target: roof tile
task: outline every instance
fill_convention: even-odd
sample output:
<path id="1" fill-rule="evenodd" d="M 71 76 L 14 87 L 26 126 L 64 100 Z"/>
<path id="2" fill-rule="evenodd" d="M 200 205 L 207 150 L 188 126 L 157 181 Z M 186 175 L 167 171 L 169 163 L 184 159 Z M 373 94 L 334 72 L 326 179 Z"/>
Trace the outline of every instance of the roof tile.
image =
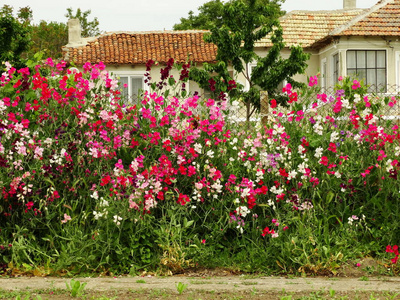
<path id="1" fill-rule="evenodd" d="M 204 42 L 203 35 L 207 31 L 191 30 L 189 31 L 171 31 L 149 32 L 121 32 L 107 33 L 89 41 L 86 46 L 64 47 L 67 59 L 73 61 L 78 65 L 82 65 L 87 62 L 95 63 L 101 61 L 108 65 L 117 64 L 144 64 L 151 59 L 160 63 L 166 63 L 171 57 L 177 62 L 183 63 L 190 57 L 190 61 L 201 62 L 214 62 L 216 59 L 217 46 Z"/>

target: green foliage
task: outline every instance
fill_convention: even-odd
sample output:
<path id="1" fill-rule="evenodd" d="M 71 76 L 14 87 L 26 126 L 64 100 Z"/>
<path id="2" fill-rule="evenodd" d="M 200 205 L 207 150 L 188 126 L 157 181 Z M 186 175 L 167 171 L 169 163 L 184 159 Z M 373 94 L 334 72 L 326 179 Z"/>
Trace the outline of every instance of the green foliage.
<path id="1" fill-rule="evenodd" d="M 178 282 L 176 285 L 177 290 L 180 296 L 184 291 L 185 291 L 188 285 L 189 284 L 185 284 L 181 282 Z"/>
<path id="2" fill-rule="evenodd" d="M 83 11 L 79 8 L 78 8 L 75 13 L 72 8 L 67 8 L 67 13 L 65 16 L 69 19 L 79 19 L 80 21 L 81 27 L 82 33 L 81 31 L 82 37 L 90 37 L 95 36 L 100 34 L 99 23 L 99 22 L 96 16 L 92 21 L 87 20 L 91 12 L 91 10 Z"/>
<path id="3" fill-rule="evenodd" d="M 21 57 L 21 54 L 28 49 L 30 42 L 30 37 L 28 24 L 31 17 L 32 13 L 28 7 L 21 8 L 18 13 L 16 18 L 13 14 L 13 8 L 5 4 L 0 10 L 0 62 L 4 61 L 8 61 L 17 67 L 24 67 L 24 61 Z"/>
<path id="4" fill-rule="evenodd" d="M 206 3 L 199 7 L 199 14 L 196 16 L 193 11 L 189 11 L 187 18 L 181 18 L 179 24 L 175 24 L 173 27 L 174 30 L 204 29 L 208 30 L 213 26 L 222 26 L 222 16 L 224 3 L 220 0 L 213 0 Z"/>
<path id="5" fill-rule="evenodd" d="M 81 283 L 81 282 L 77 280 L 71 279 L 70 283 L 69 285 L 66 281 L 66 286 L 68 290 L 69 290 L 72 297 L 80 297 L 83 295 L 83 291 L 87 283 Z"/>
<path id="6" fill-rule="evenodd" d="M 255 109 L 259 109 L 260 103 L 260 90 L 268 91 L 270 98 L 276 98 L 278 103 L 285 103 L 286 98 L 282 98 L 276 90 L 277 86 L 285 79 L 295 87 L 302 85 L 291 78 L 296 74 L 304 72 L 307 66 L 306 62 L 310 56 L 304 53 L 300 46 L 291 47 L 290 57 L 286 59 L 282 58 L 281 53 L 285 46 L 282 29 L 279 23 L 279 18 L 282 14 L 278 1 L 269 2 L 253 0 L 244 1 L 234 0 L 223 5 L 221 26 L 214 25 L 210 27 L 211 34 L 204 37 L 206 41 L 215 44 L 218 48 L 216 60 L 220 63 L 213 65 L 204 65 L 204 70 L 195 69 L 191 70 L 190 78 L 199 83 L 202 88 L 206 88 L 210 81 L 226 83 L 230 81 L 228 66 L 232 66 L 235 72 L 243 75 L 249 85 L 249 89 L 245 91 L 244 86 L 238 85 L 236 89 L 228 90 L 222 86 L 216 85 L 214 89 L 214 97 L 228 91 L 230 97 L 241 99 L 247 105 L 247 120 L 249 120 L 253 112 L 250 107 L 252 104 Z M 272 45 L 265 57 L 258 56 L 255 50 L 255 43 L 269 35 Z M 250 71 L 250 63 L 256 63 L 255 67 Z"/>
<path id="7" fill-rule="evenodd" d="M 214 0 L 207 2 L 198 8 L 199 14 L 195 16 L 193 11 L 189 11 L 187 18 L 181 18 L 179 23 L 174 25 L 173 28 L 175 30 L 181 30 L 198 29 L 209 30 L 215 26 L 220 27 L 224 24 L 224 20 L 223 16 L 224 12 L 224 3 L 220 0 Z M 266 6 L 273 6 L 277 7 L 281 6 L 279 2 L 283 2 L 286 0 L 257 0 L 261 5 Z M 244 3 L 249 3 L 249 0 L 244 0 Z"/>
<path id="8" fill-rule="evenodd" d="M 31 34 L 32 42 L 31 46 L 27 52 L 27 57 L 32 57 L 36 52 L 42 51 L 46 57 L 61 58 L 62 56 L 62 47 L 68 43 L 68 29 L 66 23 L 52 22 L 47 22 L 43 20 L 40 23 L 31 27 Z"/>

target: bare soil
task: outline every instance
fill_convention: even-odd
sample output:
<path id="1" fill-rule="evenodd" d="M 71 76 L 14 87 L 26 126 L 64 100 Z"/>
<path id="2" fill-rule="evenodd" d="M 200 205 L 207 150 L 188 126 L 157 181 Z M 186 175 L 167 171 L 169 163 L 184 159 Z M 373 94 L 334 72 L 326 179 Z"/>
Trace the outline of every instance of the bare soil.
<path id="1" fill-rule="evenodd" d="M 388 266 L 369 258 L 365 258 L 359 261 L 359 267 L 354 263 L 349 263 L 327 276 L 269 276 L 242 274 L 230 270 L 222 269 L 186 270 L 185 274 L 170 276 L 160 276 L 144 273 L 140 277 L 122 276 L 114 277 L 106 276 L 73 278 L 86 285 L 80 299 L 223 299 L 266 299 L 357 299 L 361 300 L 374 299 L 400 299 L 400 277 L 381 276 L 388 273 Z M 72 299 L 71 292 L 67 288 L 66 283 L 70 283 L 71 278 L 63 277 L 48 277 L 43 273 L 34 271 L 30 274 L 44 276 L 26 276 L 30 273 L 14 271 L 12 277 L 0 277 L 0 299 L 14 299 L 18 296 L 22 299 L 46 299 Z M 315 274 L 325 274 L 326 270 L 313 267 L 308 269 Z M 177 287 L 179 284 L 184 287 L 180 292 Z"/>
<path id="2" fill-rule="evenodd" d="M 400 277 L 363 277 L 359 278 L 331 277 L 262 277 L 246 275 L 232 276 L 200 276 L 196 277 L 182 276 L 156 277 L 158 276 L 125 277 L 74 278 L 82 283 L 87 282 L 82 299 L 268 299 L 280 299 L 284 296 L 292 296 L 292 299 L 298 299 L 304 296 L 314 297 L 310 299 L 339 299 L 343 296 L 347 296 L 347 299 L 371 299 L 372 294 L 377 299 L 400 299 Z M 35 299 L 36 295 L 40 295 L 42 299 L 71 299 L 70 293 L 66 288 L 66 282 L 70 282 L 70 278 L 48 277 L 21 277 L 17 278 L 0 278 L 0 299 L 15 299 L 17 295 L 29 295 L 31 299 Z M 178 283 L 187 285 L 180 295 L 177 288 Z"/>

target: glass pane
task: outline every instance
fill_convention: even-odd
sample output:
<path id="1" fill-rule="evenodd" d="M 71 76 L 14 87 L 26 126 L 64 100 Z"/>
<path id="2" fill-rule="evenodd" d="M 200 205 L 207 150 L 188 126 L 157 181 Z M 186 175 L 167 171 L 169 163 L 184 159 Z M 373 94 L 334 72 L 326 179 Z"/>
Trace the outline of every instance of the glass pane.
<path id="1" fill-rule="evenodd" d="M 367 67 L 370 68 L 375 68 L 376 66 L 376 52 L 374 51 L 367 51 Z"/>
<path id="2" fill-rule="evenodd" d="M 120 76 L 118 81 L 119 81 L 118 87 L 121 93 L 121 99 L 125 101 L 128 99 L 128 87 L 127 89 L 128 81 L 128 77 L 124 76 Z M 124 87 L 125 86 L 127 87 Z"/>
<path id="3" fill-rule="evenodd" d="M 131 91 L 131 98 L 136 102 L 141 93 L 143 89 L 143 79 L 140 77 L 131 77 L 131 87 L 130 85 Z"/>
<path id="4" fill-rule="evenodd" d="M 358 69 L 356 73 L 356 77 L 359 81 L 363 80 L 365 83 L 366 75 L 366 69 Z"/>
<path id="5" fill-rule="evenodd" d="M 365 68 L 366 66 L 366 51 L 358 51 L 356 52 L 357 58 L 357 68 Z"/>
<path id="6" fill-rule="evenodd" d="M 371 87 L 374 91 L 376 88 L 376 83 L 377 85 L 376 78 L 376 70 L 374 69 L 368 69 L 367 72 L 367 79 L 366 84 L 371 85 Z"/>
<path id="7" fill-rule="evenodd" d="M 347 51 L 347 68 L 356 68 L 356 58 L 355 51 Z"/>
<path id="8" fill-rule="evenodd" d="M 354 79 L 354 78 L 358 77 L 356 75 L 356 69 L 348 69 L 347 72 L 347 76 L 348 76 Z"/>
<path id="9" fill-rule="evenodd" d="M 377 85 L 379 90 L 386 91 L 386 74 L 385 70 L 379 69 L 377 71 Z"/>
<path id="10" fill-rule="evenodd" d="M 386 51 L 377 51 L 377 67 L 380 68 L 386 68 Z"/>

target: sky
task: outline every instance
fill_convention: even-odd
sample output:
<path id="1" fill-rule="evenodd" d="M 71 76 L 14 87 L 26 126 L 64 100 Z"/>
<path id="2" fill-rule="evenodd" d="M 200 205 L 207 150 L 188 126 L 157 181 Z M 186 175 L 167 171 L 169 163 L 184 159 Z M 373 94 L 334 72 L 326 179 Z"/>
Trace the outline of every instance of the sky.
<path id="1" fill-rule="evenodd" d="M 100 29 L 102 32 L 117 31 L 141 31 L 164 30 L 172 30 L 173 25 L 179 23 L 180 17 L 187 17 L 190 10 L 194 11 L 197 15 L 197 8 L 209 0 L 114 0 L 110 1 L 100 0 L 0 0 L 1 7 L 5 4 L 12 6 L 15 11 L 22 7 L 30 6 L 33 12 L 34 24 L 42 20 L 48 21 L 66 22 L 67 20 L 65 16 L 67 7 L 72 7 L 75 11 L 78 7 L 85 11 L 90 9 L 91 13 L 88 20 L 97 17 L 100 23 Z M 282 7 L 285 11 L 300 10 L 328 10 L 341 9 L 343 6 L 343 0 L 286 0 Z M 378 0 L 357 0 L 357 8 L 367 8 L 372 6 L 378 2 Z"/>

